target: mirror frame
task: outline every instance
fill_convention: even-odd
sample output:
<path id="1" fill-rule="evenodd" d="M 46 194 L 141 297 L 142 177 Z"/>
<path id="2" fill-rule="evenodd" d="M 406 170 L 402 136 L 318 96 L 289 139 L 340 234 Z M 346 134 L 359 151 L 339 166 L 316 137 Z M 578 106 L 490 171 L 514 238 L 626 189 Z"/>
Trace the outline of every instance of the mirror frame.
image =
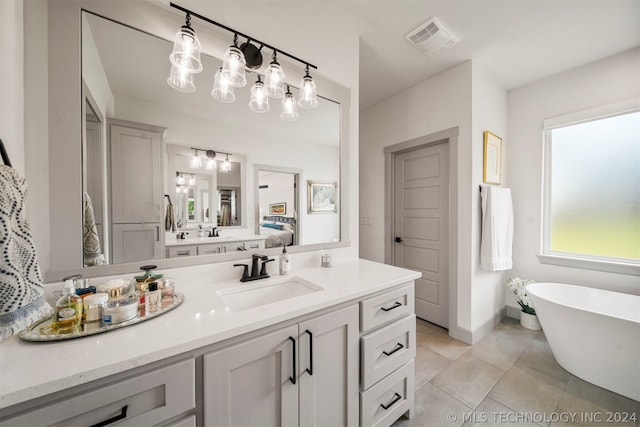
<path id="1" fill-rule="evenodd" d="M 46 3 L 48 22 L 57 24 L 48 26 L 48 52 L 56 52 L 48 57 L 49 174 L 49 234 L 50 250 L 49 269 L 44 272 L 45 282 L 58 281 L 69 274 L 81 274 L 87 278 L 131 273 L 136 272 L 144 262 L 117 264 L 84 268 L 78 267 L 82 259 L 82 245 L 79 243 L 69 250 L 54 250 L 57 242 L 82 242 L 82 170 L 82 153 L 80 148 L 82 143 L 81 118 L 82 113 L 81 34 L 82 10 L 87 11 L 166 40 L 172 40 L 176 29 L 183 24 L 183 15 L 150 2 L 66 0 Z M 349 230 L 350 221 L 349 202 L 351 184 L 348 165 L 350 157 L 350 122 L 351 94 L 350 89 L 331 81 L 316 73 L 314 78 L 321 89 L 321 95 L 340 104 L 340 242 L 315 244 L 291 247 L 290 254 L 351 246 Z M 148 260 L 161 269 L 165 269 L 246 259 L 252 252 Z M 212 56 L 221 57 L 228 44 L 228 40 L 213 36 L 206 31 L 199 34 L 203 46 L 207 46 Z M 297 67 L 283 62 L 282 67 L 287 75 L 297 75 L 302 71 Z M 263 254 L 274 255 L 279 253 L 277 248 L 259 251 Z M 68 165 L 79 165 L 75 169 Z"/>

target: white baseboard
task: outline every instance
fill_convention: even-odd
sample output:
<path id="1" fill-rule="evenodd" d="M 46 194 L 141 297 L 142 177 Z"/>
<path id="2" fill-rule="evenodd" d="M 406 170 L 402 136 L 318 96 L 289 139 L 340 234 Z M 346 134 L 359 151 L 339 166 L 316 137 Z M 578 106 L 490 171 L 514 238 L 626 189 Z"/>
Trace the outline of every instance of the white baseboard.
<path id="1" fill-rule="evenodd" d="M 476 328 L 472 333 L 471 344 L 475 344 L 491 332 L 495 326 L 501 322 L 506 316 L 506 306 L 503 306 L 498 310 L 486 321 L 478 328 Z"/>

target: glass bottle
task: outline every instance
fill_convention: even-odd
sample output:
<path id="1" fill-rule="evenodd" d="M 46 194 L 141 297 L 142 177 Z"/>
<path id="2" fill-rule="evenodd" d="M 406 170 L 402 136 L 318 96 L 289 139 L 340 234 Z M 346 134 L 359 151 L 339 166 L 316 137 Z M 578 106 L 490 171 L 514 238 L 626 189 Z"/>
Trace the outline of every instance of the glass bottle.
<path id="1" fill-rule="evenodd" d="M 82 319 L 82 298 L 75 294 L 75 287 L 72 280 L 66 280 L 63 290 L 63 296 L 57 300 L 55 312 L 55 325 L 59 333 L 69 333 L 78 330 Z"/>
<path id="2" fill-rule="evenodd" d="M 148 289 L 146 293 L 146 306 L 145 308 L 147 313 L 151 313 L 159 311 L 161 307 L 161 292 L 158 288 L 158 282 L 153 282 L 148 285 Z"/>

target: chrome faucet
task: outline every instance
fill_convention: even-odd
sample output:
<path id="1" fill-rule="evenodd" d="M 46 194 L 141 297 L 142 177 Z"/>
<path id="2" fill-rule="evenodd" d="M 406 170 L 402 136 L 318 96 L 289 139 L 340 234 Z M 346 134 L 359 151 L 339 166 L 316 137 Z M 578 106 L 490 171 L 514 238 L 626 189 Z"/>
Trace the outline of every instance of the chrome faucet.
<path id="1" fill-rule="evenodd" d="M 251 275 L 249 273 L 247 264 L 233 264 L 234 267 L 243 267 L 243 272 L 240 281 L 243 282 L 251 281 L 268 278 L 270 277 L 266 270 L 266 263 L 276 260 L 274 258 L 270 259 L 266 256 L 254 254 L 252 256 Z M 261 265 L 258 264 L 262 261 Z"/>

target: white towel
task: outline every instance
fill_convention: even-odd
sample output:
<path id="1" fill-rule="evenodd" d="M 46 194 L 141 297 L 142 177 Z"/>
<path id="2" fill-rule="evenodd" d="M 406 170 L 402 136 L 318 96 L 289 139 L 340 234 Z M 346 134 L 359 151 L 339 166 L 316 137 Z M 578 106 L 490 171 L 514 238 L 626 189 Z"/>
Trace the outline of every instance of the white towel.
<path id="1" fill-rule="evenodd" d="M 480 262 L 483 269 L 491 271 L 508 270 L 512 268 L 512 249 L 514 222 L 513 215 L 513 209 L 510 189 L 488 186 L 481 186 L 482 212 L 482 232 L 480 254 Z"/>

